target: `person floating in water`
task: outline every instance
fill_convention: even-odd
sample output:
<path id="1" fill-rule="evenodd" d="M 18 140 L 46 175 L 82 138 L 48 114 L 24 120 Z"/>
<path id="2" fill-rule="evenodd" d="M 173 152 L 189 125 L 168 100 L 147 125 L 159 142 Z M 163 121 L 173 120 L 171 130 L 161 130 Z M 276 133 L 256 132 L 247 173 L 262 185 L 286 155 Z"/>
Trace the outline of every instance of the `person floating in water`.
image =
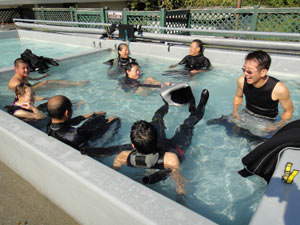
<path id="1" fill-rule="evenodd" d="M 14 89 L 18 84 L 23 83 L 29 83 L 29 80 L 40 80 L 49 76 L 51 76 L 47 73 L 46 75 L 36 78 L 33 78 L 29 77 L 30 73 L 30 70 L 28 65 L 23 59 L 19 58 L 14 61 L 14 67 L 15 73 L 8 83 L 8 88 L 10 89 Z M 63 86 L 74 86 L 78 85 L 81 86 L 87 84 L 88 81 L 79 81 L 49 80 L 43 80 L 45 81 L 37 82 L 31 86 L 35 89 L 45 87 L 50 84 L 55 84 Z M 38 100 L 42 100 L 40 99 L 35 99 Z"/>
<path id="2" fill-rule="evenodd" d="M 34 119 L 38 120 L 45 119 L 47 116 L 36 107 L 34 106 L 35 100 L 35 96 L 34 91 L 32 87 L 29 83 L 20 83 L 15 87 L 15 91 L 16 97 L 13 104 L 4 108 L 6 108 L 8 113 L 25 121 L 34 120 Z"/>
<path id="3" fill-rule="evenodd" d="M 121 78 L 119 82 L 123 90 L 126 91 L 134 90 L 137 94 L 145 94 L 150 90 L 153 88 L 161 88 L 162 84 L 158 81 L 151 77 L 146 78 L 146 79 L 143 84 L 138 80 L 140 77 L 140 71 L 139 66 L 137 63 L 133 62 L 134 63 L 129 63 L 125 70 L 125 77 Z M 166 86 L 171 84 L 169 82 L 165 82 Z"/>
<path id="4" fill-rule="evenodd" d="M 128 45 L 124 43 L 120 43 L 118 47 L 118 57 L 114 59 L 111 59 L 103 63 L 109 65 L 110 65 L 109 71 L 109 75 L 112 75 L 116 73 L 116 72 L 119 74 L 123 72 L 127 67 L 130 63 L 136 63 L 136 59 L 133 58 L 128 55 L 130 54 Z"/>
<path id="5" fill-rule="evenodd" d="M 192 140 L 194 127 L 203 117 L 205 110 L 205 106 L 209 97 L 209 92 L 205 88 L 202 92 L 200 101 L 197 107 L 179 127 L 171 139 L 166 139 L 164 120 L 164 116 L 168 113 L 169 105 L 166 103 L 156 111 L 150 123 L 142 120 L 135 122 L 131 128 L 130 136 L 131 144 L 100 148 L 85 148 L 81 149 L 81 153 L 93 156 L 101 155 L 110 151 L 114 153 L 123 150 L 114 158 L 113 167 L 118 170 L 125 165 L 132 167 L 151 169 L 158 169 L 165 172 L 167 171 L 171 172 L 172 176 L 176 183 L 176 190 L 178 194 L 185 194 L 184 183 L 185 179 L 181 175 L 179 171 L 180 167 L 180 162 L 183 160 L 185 151 L 190 145 Z"/>
<path id="6" fill-rule="evenodd" d="M 202 41 L 198 39 L 196 39 L 191 42 L 190 47 L 190 54 L 186 56 L 177 64 L 170 66 L 170 69 L 173 69 L 179 65 L 185 65 L 184 70 L 189 71 L 190 74 L 196 74 L 200 72 L 204 72 L 208 71 L 211 67 L 211 64 L 208 58 L 207 58 L 203 55 L 204 49 Z M 172 72 L 172 70 L 170 70 L 166 72 Z"/>
<path id="7" fill-rule="evenodd" d="M 101 138 L 104 134 L 110 127 L 113 123 L 117 123 L 115 129 L 118 129 L 120 126 L 120 118 L 113 116 L 106 119 L 106 112 L 99 112 L 91 113 L 73 118 L 72 117 L 73 110 L 72 109 L 72 103 L 67 97 L 58 95 L 60 96 L 55 96 L 49 99 L 47 107 L 48 114 L 52 121 L 47 125 L 47 134 L 77 149 L 84 146 L 88 146 L 88 142 L 91 140 L 95 140 Z M 84 121 L 85 121 L 82 125 L 78 127 L 73 127 L 79 124 Z"/>
<path id="8" fill-rule="evenodd" d="M 239 109 L 243 101 L 243 95 L 245 95 L 246 101 L 246 112 L 254 116 L 273 121 L 280 120 L 275 123 L 273 127 L 268 128 L 269 131 L 275 130 L 284 125 L 284 123 L 291 119 L 293 112 L 293 105 L 288 88 L 284 84 L 274 77 L 267 75 L 271 62 L 271 58 L 265 51 L 255 51 L 248 54 L 245 59 L 245 63 L 242 69 L 243 75 L 238 78 L 237 83 L 237 88 L 233 103 L 233 117 L 239 120 Z M 283 113 L 278 118 L 278 101 L 283 109 Z"/>

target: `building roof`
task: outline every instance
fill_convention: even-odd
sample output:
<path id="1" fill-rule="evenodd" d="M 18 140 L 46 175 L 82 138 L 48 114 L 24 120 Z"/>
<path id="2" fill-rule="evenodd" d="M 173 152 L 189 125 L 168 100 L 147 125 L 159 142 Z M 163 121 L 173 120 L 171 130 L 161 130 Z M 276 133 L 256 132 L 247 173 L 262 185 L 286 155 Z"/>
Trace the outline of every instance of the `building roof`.
<path id="1" fill-rule="evenodd" d="M 129 0 L 0 0 L 0 6 L 11 5 L 18 5 L 37 4 L 54 4 L 71 3 L 81 3 L 102 2 L 124 2 Z"/>

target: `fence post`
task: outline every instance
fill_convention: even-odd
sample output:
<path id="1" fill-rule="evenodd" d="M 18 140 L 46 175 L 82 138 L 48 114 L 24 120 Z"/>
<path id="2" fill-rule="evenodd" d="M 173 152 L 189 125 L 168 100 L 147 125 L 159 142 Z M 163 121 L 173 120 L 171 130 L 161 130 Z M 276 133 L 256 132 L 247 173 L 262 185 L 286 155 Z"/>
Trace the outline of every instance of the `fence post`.
<path id="1" fill-rule="evenodd" d="M 164 8 L 163 7 L 160 11 L 160 25 L 161 27 L 165 27 L 166 25 L 166 9 Z M 166 33 L 166 31 L 164 30 L 160 30 L 160 33 Z"/>
<path id="2" fill-rule="evenodd" d="M 123 24 L 128 24 L 127 14 L 127 10 L 125 7 L 123 10 Z"/>
<path id="3" fill-rule="evenodd" d="M 100 11 L 100 22 L 102 23 L 106 23 L 105 13 L 105 9 L 103 8 L 101 8 Z"/>
<path id="4" fill-rule="evenodd" d="M 259 5 L 255 5 L 253 11 L 252 21 L 250 29 L 252 31 L 256 31 L 257 25 L 258 11 L 260 6 Z"/>
<path id="5" fill-rule="evenodd" d="M 41 14 L 42 20 L 45 20 L 45 14 L 44 9 L 45 8 L 41 7 L 41 12 L 42 16 Z"/>
<path id="6" fill-rule="evenodd" d="M 74 16 L 75 18 L 74 11 L 75 9 L 72 7 L 69 8 L 69 9 L 71 20 L 71 22 L 74 22 Z"/>

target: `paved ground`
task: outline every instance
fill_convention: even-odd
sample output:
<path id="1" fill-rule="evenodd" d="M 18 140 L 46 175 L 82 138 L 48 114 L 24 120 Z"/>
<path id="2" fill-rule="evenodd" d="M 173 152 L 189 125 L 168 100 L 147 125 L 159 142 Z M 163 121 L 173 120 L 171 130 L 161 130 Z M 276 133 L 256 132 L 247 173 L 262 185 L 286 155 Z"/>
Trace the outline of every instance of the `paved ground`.
<path id="1" fill-rule="evenodd" d="M 4 164 L 0 161 L 0 225 L 79 225 L 75 221 L 62 210 L 55 205 L 42 195 L 32 186 L 15 173 Z"/>

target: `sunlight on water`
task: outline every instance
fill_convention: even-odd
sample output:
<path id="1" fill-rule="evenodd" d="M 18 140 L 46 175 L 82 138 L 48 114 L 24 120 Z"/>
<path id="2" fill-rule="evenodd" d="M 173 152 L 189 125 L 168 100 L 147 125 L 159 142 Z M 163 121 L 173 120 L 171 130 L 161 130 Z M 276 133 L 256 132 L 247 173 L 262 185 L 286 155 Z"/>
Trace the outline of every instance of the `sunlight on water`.
<path id="1" fill-rule="evenodd" d="M 206 121 L 232 113 L 232 103 L 236 88 L 236 79 L 241 74 L 239 69 L 215 68 L 211 71 L 200 74 L 192 78 L 182 77 L 163 76 L 162 72 L 176 61 L 135 55 L 142 69 L 142 80 L 149 76 L 153 77 L 162 82 L 168 81 L 175 82 L 183 81 L 191 84 L 197 103 L 203 88 L 210 90 L 210 96 L 204 117 L 196 126 L 194 130 L 193 142 L 186 154 L 186 158 L 181 165 L 181 172 L 188 181 L 186 185 L 187 193 L 186 197 L 177 197 L 175 190 L 175 185 L 172 178 L 148 187 L 174 200 L 200 214 L 211 219 L 219 224 L 248 224 L 266 188 L 266 184 L 263 179 L 253 176 L 246 179 L 238 175 L 237 171 L 243 168 L 241 160 L 257 143 L 248 141 L 245 137 L 235 136 L 227 132 L 223 126 L 215 125 L 207 126 Z M 52 75 L 48 79 L 81 80 L 90 80 L 89 85 L 80 87 L 57 88 L 37 91 L 37 95 L 50 96 L 61 94 L 67 96 L 73 100 L 82 100 L 86 103 L 74 109 L 74 116 L 95 111 L 106 111 L 108 116 L 117 115 L 122 119 L 122 126 L 117 136 L 111 145 L 129 143 L 129 133 L 132 123 L 141 119 L 150 121 L 156 109 L 160 107 L 163 103 L 157 91 L 154 91 L 147 96 L 141 96 L 131 93 L 126 93 L 120 88 L 116 79 L 107 79 L 107 66 L 102 63 L 111 58 L 115 57 L 115 53 L 106 52 L 64 62 L 58 67 L 51 67 L 50 71 Z M 172 137 L 176 128 L 188 115 L 188 109 L 186 105 L 181 107 L 170 107 L 169 113 L 165 116 L 166 132 L 168 137 Z M 11 74 L 0 77 L 0 86 L 1 107 L 11 102 L 14 94 L 8 92 L 6 86 Z M 281 79 L 289 88 L 296 109 L 299 105 L 300 94 L 297 82 Z M 123 168 L 119 171 L 140 183 L 144 173 L 143 169 Z M 108 166 L 112 165 L 113 157 L 99 159 Z M 295 110 L 294 119 L 299 118 L 299 112 Z"/>
<path id="2" fill-rule="evenodd" d="M 32 40 L 24 39 L 13 38 L 11 39 L 1 39 L 0 44 L 1 53 L 0 56 L 0 67 L 5 67 L 12 66 L 15 59 L 20 57 L 20 54 L 24 52 L 27 48 L 31 50 L 35 55 L 39 56 L 43 56 L 53 58 L 60 56 L 76 53 L 89 50 L 91 48 L 73 45 L 63 44 L 58 43 L 54 42 Z"/>

